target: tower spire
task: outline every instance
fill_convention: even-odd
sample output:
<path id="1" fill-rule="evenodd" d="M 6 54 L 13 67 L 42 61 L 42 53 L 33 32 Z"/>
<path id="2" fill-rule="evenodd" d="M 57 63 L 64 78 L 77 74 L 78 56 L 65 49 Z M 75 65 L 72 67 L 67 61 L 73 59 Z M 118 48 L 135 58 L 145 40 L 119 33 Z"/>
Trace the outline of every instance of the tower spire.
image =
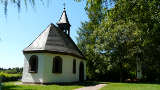
<path id="1" fill-rule="evenodd" d="M 64 4 L 64 9 L 60 18 L 58 22 L 57 23 L 58 27 L 62 30 L 67 34 L 70 35 L 70 26 L 71 26 L 68 19 L 65 8 L 65 2 Z"/>

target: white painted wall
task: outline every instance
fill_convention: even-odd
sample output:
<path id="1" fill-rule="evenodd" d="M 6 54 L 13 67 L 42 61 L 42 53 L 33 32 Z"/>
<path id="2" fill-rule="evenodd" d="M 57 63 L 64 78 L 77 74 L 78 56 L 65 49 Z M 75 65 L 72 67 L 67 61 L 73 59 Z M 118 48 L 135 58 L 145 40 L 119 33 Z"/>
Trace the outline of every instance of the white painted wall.
<path id="1" fill-rule="evenodd" d="M 61 82 L 72 82 L 79 81 L 79 67 L 81 60 L 84 64 L 84 78 L 86 81 L 86 64 L 85 60 L 79 59 L 79 58 L 67 55 L 53 54 L 47 53 L 43 54 L 45 53 L 37 53 L 35 54 L 25 54 L 24 67 L 23 75 L 22 80 L 22 82 L 39 82 L 44 83 Z M 34 74 L 32 73 L 28 73 L 29 65 L 28 61 L 31 56 L 32 55 L 37 55 L 38 57 L 38 73 Z M 62 62 L 62 73 L 59 74 L 53 73 L 52 72 L 53 59 L 55 56 L 59 56 L 63 59 Z M 76 73 L 74 74 L 72 70 L 73 70 L 73 59 L 76 59 Z"/>
<path id="2" fill-rule="evenodd" d="M 43 82 L 43 74 L 44 68 L 43 70 L 44 64 L 44 55 L 40 53 L 39 54 L 37 53 L 35 54 L 24 54 L 25 58 L 24 56 L 24 66 L 23 71 L 22 82 Z M 38 72 L 36 73 L 29 73 L 29 60 L 32 55 L 37 55 L 38 57 Z"/>

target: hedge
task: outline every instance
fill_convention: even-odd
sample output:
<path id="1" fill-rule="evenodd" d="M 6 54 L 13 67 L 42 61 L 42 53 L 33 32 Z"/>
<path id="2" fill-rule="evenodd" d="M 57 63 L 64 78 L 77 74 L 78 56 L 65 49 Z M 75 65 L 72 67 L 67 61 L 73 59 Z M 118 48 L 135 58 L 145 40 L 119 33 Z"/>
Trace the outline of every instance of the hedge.
<path id="1" fill-rule="evenodd" d="M 2 81 L 3 82 L 12 81 L 16 81 L 21 79 L 22 75 L 20 74 L 11 74 L 0 72 L 0 83 Z"/>

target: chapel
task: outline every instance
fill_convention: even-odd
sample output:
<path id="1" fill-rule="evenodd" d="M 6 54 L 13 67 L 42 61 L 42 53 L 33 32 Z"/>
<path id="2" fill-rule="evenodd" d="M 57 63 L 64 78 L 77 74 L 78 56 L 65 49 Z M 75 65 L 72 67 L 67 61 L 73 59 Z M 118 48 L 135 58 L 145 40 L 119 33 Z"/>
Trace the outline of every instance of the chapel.
<path id="1" fill-rule="evenodd" d="M 55 25 L 51 23 L 35 40 L 27 47 L 23 50 L 24 58 L 24 63 L 22 81 L 24 83 L 28 83 L 43 84 L 56 83 L 71 82 L 75 82 L 82 81 L 86 80 L 86 71 L 85 73 L 86 67 L 86 63 L 84 55 L 82 53 L 71 38 L 70 35 L 70 28 L 71 26 L 68 19 L 65 8 L 64 9 L 60 18 L 56 25 Z"/>

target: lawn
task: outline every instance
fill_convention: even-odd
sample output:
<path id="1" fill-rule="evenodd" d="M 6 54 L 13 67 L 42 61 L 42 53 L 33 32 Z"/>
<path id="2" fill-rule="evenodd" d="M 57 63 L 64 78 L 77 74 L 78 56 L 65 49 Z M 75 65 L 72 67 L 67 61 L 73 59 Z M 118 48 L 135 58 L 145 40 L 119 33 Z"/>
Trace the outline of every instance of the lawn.
<path id="1" fill-rule="evenodd" d="M 99 90 L 160 90 L 160 84 L 156 84 L 142 83 L 117 83 L 107 82 L 109 83 L 103 82 L 92 82 L 76 83 L 68 85 L 60 85 L 56 84 L 50 85 L 16 85 L 14 84 L 18 82 L 7 82 L 3 83 L 3 85 L 2 90 L 72 90 L 78 88 L 80 88 L 86 86 L 92 86 L 102 83 L 106 83 L 107 85 Z"/>
<path id="2" fill-rule="evenodd" d="M 84 87 L 80 85 L 54 85 L 56 84 L 52 85 L 15 85 L 16 82 L 5 82 L 4 84 L 3 82 L 2 90 L 72 90 L 77 88 Z"/>
<path id="3" fill-rule="evenodd" d="M 108 84 L 104 87 L 99 90 L 160 90 L 160 84 L 155 84 L 141 83 L 106 83 Z"/>

